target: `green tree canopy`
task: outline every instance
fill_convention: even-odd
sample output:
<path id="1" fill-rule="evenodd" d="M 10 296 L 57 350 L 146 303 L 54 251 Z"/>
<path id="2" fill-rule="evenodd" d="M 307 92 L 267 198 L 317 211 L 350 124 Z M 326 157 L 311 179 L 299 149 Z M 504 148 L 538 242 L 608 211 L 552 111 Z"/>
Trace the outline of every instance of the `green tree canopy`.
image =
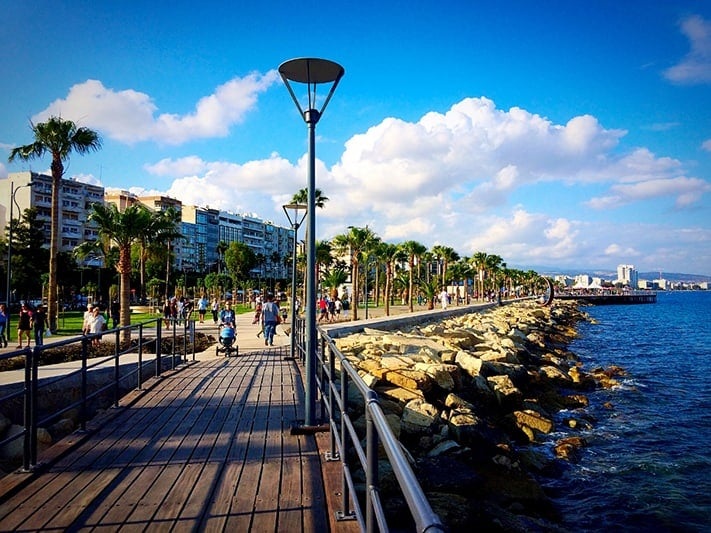
<path id="1" fill-rule="evenodd" d="M 226 250 L 224 256 L 226 266 L 235 280 L 240 282 L 246 280 L 250 272 L 258 263 L 256 254 L 244 242 L 233 241 Z"/>

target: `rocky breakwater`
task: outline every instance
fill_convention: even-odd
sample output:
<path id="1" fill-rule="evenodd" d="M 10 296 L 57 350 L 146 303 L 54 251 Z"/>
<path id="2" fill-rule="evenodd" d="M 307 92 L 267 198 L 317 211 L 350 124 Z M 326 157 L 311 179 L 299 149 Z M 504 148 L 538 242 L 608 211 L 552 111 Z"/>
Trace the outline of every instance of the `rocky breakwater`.
<path id="1" fill-rule="evenodd" d="M 589 319 L 573 302 L 556 302 L 548 308 L 533 302 L 522 302 L 395 332 L 371 329 L 336 340 L 337 347 L 359 371 L 366 384 L 378 393 L 393 432 L 412 456 L 414 469 L 435 510 L 452 531 L 470 530 L 472 524 L 508 531 L 553 528 L 558 518 L 555 507 L 536 480 L 556 474 L 586 443 L 581 433 L 593 423 L 585 413 L 588 400 L 584 392 L 600 386 L 612 386 L 616 369 L 585 371 L 566 345 L 576 336 L 576 322 Z M 351 416 L 357 420 L 361 408 L 353 397 Z M 555 441 L 547 435 L 564 431 L 566 436 Z M 387 466 L 383 464 L 384 477 L 383 490 L 387 490 Z M 395 507 L 398 498 L 385 498 Z M 365 425 L 362 417 L 355 425 Z M 565 417 L 557 416 L 565 408 Z"/>

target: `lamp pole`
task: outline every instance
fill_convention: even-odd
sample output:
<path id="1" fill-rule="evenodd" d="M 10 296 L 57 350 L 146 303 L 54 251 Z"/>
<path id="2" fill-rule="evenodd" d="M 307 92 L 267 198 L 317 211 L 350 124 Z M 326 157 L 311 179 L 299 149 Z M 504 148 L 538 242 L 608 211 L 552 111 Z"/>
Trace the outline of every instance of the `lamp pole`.
<path id="1" fill-rule="evenodd" d="M 298 237 L 297 239 L 298 230 L 306 215 L 307 206 L 304 204 L 293 203 L 282 206 L 294 232 L 293 239 L 292 262 L 291 304 L 291 327 L 290 358 L 295 360 L 296 354 L 296 338 L 295 334 L 296 326 L 296 306 L 297 262 L 297 249 Z M 301 210 L 305 211 L 302 215 L 298 215 Z M 289 213 L 293 211 L 293 215 Z"/>
<path id="2" fill-rule="evenodd" d="M 7 315 L 6 328 L 6 337 L 7 341 L 10 341 L 10 334 L 11 330 L 10 326 L 11 316 L 10 306 L 11 284 L 11 270 L 12 248 L 12 232 L 13 206 L 16 202 L 16 194 L 18 190 L 24 187 L 32 187 L 34 183 L 30 182 L 24 185 L 21 185 L 16 188 L 14 186 L 14 182 L 10 182 L 10 206 L 8 226 L 7 262 L 6 283 L 6 311 Z"/>
<path id="3" fill-rule="evenodd" d="M 307 196 L 307 261 L 305 282 L 307 288 L 305 305 L 306 315 L 306 354 L 305 415 L 304 426 L 314 427 L 316 376 L 316 352 L 317 348 L 316 311 L 315 239 L 316 235 L 315 200 L 315 128 L 345 71 L 342 66 L 329 60 L 313 58 L 300 58 L 287 61 L 281 64 L 278 69 L 282 79 L 308 128 L 308 158 L 309 162 Z M 289 82 L 306 84 L 307 88 L 308 104 L 307 109 L 303 109 Z M 316 90 L 319 84 L 332 84 L 320 110 L 316 108 Z"/>

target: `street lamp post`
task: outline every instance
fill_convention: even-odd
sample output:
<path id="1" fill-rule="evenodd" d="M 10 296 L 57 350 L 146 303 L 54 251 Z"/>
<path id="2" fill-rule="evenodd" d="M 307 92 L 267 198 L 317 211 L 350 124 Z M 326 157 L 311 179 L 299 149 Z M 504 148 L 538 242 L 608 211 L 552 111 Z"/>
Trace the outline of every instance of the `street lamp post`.
<path id="1" fill-rule="evenodd" d="M 316 381 L 315 377 L 317 340 L 316 335 L 316 303 L 315 244 L 316 230 L 315 209 L 315 128 L 334 92 L 345 72 L 342 66 L 329 60 L 313 58 L 299 58 L 283 62 L 278 69 L 280 75 L 308 128 L 308 152 L 309 158 L 307 216 L 307 261 L 305 282 L 307 287 L 305 306 L 306 314 L 306 352 L 305 417 L 305 427 L 314 427 L 315 397 Z M 307 109 L 303 109 L 289 82 L 306 84 L 307 88 L 308 105 Z M 319 84 L 331 84 L 330 89 L 320 109 L 316 108 L 316 91 Z"/>
<path id="2" fill-rule="evenodd" d="M 296 354 L 296 337 L 294 333 L 296 326 L 296 304 L 297 262 L 297 257 L 298 229 L 302 223 L 306 215 L 307 206 L 304 204 L 293 203 L 284 205 L 283 208 L 294 232 L 293 240 L 292 263 L 291 303 L 291 329 L 290 358 L 295 360 Z M 303 214 L 299 213 L 303 210 Z"/>
<path id="3" fill-rule="evenodd" d="M 18 190 L 24 187 L 31 187 L 35 184 L 31 182 L 24 185 L 21 185 L 16 188 L 14 186 L 14 182 L 10 182 L 10 205 L 8 225 L 7 261 L 6 284 L 6 310 L 7 314 L 6 329 L 6 337 L 7 341 L 10 341 L 10 334 L 11 330 L 10 325 L 11 315 L 10 306 L 11 284 L 11 270 L 12 248 L 12 232 L 13 206 L 16 202 L 15 196 Z"/>

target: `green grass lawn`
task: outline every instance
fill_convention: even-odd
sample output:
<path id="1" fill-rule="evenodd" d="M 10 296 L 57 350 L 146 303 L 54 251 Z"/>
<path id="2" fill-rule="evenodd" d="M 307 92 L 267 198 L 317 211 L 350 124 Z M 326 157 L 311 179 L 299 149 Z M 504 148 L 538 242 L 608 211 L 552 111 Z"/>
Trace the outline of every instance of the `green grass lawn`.
<path id="1" fill-rule="evenodd" d="M 83 321 L 84 311 L 66 311 L 60 313 L 58 319 L 58 329 L 57 334 L 67 336 L 77 335 L 81 334 Z M 136 324 L 153 320 L 162 316 L 154 313 L 131 313 L 131 323 Z M 236 313 L 240 314 L 252 312 L 249 305 L 238 304 L 235 308 Z M 193 317 L 197 319 L 197 311 L 193 311 Z M 111 325 L 111 320 L 109 319 L 107 324 Z M 208 311 L 208 316 L 211 314 Z"/>

